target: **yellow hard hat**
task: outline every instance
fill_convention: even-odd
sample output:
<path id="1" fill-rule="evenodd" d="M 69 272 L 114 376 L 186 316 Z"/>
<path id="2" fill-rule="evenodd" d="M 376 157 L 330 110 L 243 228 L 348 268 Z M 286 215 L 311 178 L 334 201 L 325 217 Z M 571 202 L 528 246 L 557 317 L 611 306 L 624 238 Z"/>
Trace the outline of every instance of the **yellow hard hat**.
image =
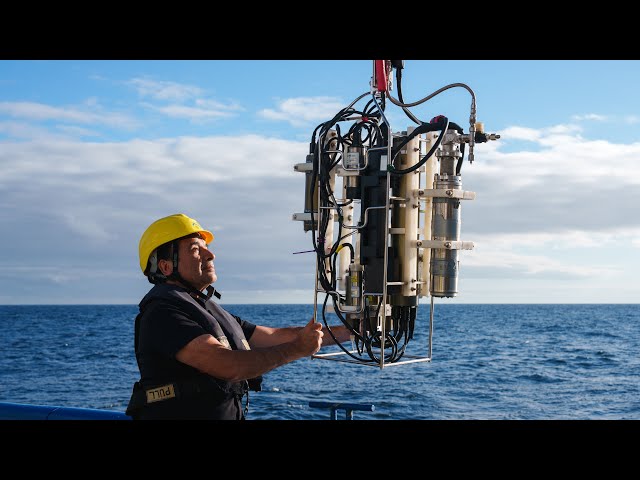
<path id="1" fill-rule="evenodd" d="M 155 249 L 166 243 L 194 233 L 201 233 L 208 245 L 214 238 L 212 233 L 203 229 L 197 221 L 181 213 L 168 216 L 160 219 L 154 222 L 146 229 L 141 238 L 139 244 L 139 254 L 140 266 L 144 274 L 150 256 Z"/>

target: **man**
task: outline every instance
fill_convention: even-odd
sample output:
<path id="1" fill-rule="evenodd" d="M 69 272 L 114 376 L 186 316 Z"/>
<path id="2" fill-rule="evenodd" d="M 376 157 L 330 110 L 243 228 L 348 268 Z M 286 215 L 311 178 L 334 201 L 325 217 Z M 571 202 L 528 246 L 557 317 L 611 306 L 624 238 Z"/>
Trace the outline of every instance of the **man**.
<path id="1" fill-rule="evenodd" d="M 135 324 L 135 351 L 141 379 L 136 383 L 126 413 L 136 419 L 244 419 L 246 411 L 241 402 L 250 389 L 258 392 L 263 374 L 292 361 L 313 355 L 324 345 L 350 340 L 350 331 L 344 326 L 331 327 L 331 334 L 313 319 L 303 327 L 275 328 L 253 324 L 229 313 L 212 300 L 211 296 L 221 297 L 212 286 L 217 277 L 213 261 L 216 257 L 207 246 L 214 238 L 212 233 L 202 228 L 197 221 L 183 214 L 174 214 L 160 219 L 151 224 L 142 235 L 139 245 L 140 268 L 154 286 L 140 302 Z"/>

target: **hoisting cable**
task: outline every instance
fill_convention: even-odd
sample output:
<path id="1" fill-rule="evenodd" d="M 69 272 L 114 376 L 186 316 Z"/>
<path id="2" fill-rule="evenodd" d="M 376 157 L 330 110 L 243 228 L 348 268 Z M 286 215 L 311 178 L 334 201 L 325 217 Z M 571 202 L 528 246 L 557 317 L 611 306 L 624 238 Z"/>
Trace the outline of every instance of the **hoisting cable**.
<path id="1" fill-rule="evenodd" d="M 398 89 L 398 97 L 400 102 L 404 103 L 401 87 L 402 71 L 404 67 L 404 60 L 391 60 L 392 65 L 396 71 L 396 81 Z M 401 108 L 405 113 L 412 121 L 418 125 L 420 125 L 422 122 L 413 115 L 408 108 L 402 106 Z"/>

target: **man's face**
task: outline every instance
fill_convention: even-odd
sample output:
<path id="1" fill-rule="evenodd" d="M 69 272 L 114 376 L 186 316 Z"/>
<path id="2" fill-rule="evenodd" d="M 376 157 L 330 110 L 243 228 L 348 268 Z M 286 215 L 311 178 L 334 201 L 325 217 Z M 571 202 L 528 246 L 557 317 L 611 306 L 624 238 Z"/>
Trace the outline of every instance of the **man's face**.
<path id="1" fill-rule="evenodd" d="M 215 256 L 208 248 L 204 240 L 200 238 L 186 238 L 179 241 L 179 253 L 178 272 L 183 278 L 197 289 L 201 290 L 218 280 L 213 263 Z"/>

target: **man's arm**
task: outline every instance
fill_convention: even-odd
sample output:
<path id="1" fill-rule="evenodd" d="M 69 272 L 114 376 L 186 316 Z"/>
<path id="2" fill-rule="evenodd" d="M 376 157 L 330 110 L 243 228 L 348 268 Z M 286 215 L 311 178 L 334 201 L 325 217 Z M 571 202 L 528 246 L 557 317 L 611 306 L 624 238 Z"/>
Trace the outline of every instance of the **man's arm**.
<path id="1" fill-rule="evenodd" d="M 257 325 L 248 342 L 252 348 L 260 348 L 273 346 L 292 341 L 303 327 L 287 327 L 275 328 Z M 350 330 L 342 324 L 335 326 L 330 326 L 331 331 L 340 344 L 350 339 Z M 322 328 L 323 335 L 322 340 L 322 347 L 336 343 L 324 325 Z"/>
<path id="2" fill-rule="evenodd" d="M 311 321 L 306 326 L 288 330 L 279 334 L 267 331 L 258 334 L 258 338 L 276 338 L 281 342 L 260 346 L 256 345 L 250 350 L 231 350 L 225 347 L 212 335 L 206 334 L 198 336 L 177 352 L 176 359 L 214 377 L 233 382 L 247 379 L 262 375 L 273 369 L 303 357 L 310 356 L 319 350 L 323 342 L 323 335 L 320 324 Z M 259 328 L 267 327 L 257 327 L 252 336 L 252 341 Z"/>

